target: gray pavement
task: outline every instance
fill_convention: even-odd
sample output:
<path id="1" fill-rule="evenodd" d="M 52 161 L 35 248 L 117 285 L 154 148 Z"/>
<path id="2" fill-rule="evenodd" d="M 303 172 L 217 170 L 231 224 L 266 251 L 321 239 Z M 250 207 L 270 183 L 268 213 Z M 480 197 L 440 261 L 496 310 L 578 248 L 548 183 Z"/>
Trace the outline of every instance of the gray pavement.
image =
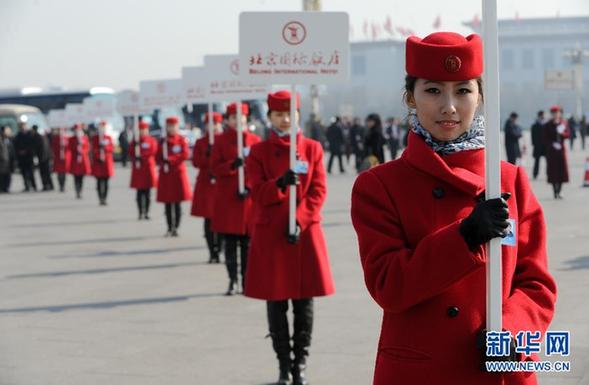
<path id="1" fill-rule="evenodd" d="M 207 265 L 208 254 L 202 233 L 202 220 L 188 216 L 189 204 L 184 204 L 180 238 L 164 238 L 165 223 L 162 205 L 153 204 L 151 221 L 137 221 L 134 194 L 128 187 L 129 171 L 118 166 L 112 184 L 107 207 L 99 207 L 93 178 L 86 178 L 83 200 L 75 200 L 72 179 L 68 177 L 67 193 L 17 193 L 0 196 L 0 385 L 185 384 L 211 385 L 240 384 L 266 385 L 276 379 L 277 367 L 267 334 L 264 302 L 238 296 L 230 298 L 223 296 L 227 281 L 224 265 Z M 360 268 L 355 235 L 349 219 L 349 196 L 355 174 L 349 170 L 347 174 L 330 176 L 328 199 L 324 209 L 324 225 L 337 291 L 333 297 L 317 299 L 314 338 L 310 359 L 309 376 L 315 385 L 367 384 L 371 382 L 380 323 L 380 311 L 367 293 Z M 589 188 L 581 188 L 585 158 L 589 153 L 577 149 L 571 156 L 571 182 L 563 188 L 564 201 L 554 201 L 544 176 L 532 185 L 544 208 L 548 224 L 550 269 L 558 281 L 559 293 L 556 315 L 550 330 L 571 330 L 571 373 L 540 375 L 540 384 L 589 385 L 589 221 Z M 20 177 L 16 176 L 12 191 L 22 190 Z"/>

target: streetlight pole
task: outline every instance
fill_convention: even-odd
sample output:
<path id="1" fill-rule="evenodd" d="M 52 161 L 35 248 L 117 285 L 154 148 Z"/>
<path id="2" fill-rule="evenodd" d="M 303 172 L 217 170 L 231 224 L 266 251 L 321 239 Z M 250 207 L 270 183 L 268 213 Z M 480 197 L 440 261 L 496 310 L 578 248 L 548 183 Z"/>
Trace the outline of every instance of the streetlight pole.
<path id="1" fill-rule="evenodd" d="M 310 87 L 311 101 L 312 105 L 311 106 L 311 110 L 316 120 L 319 115 L 319 91 L 317 85 L 311 85 Z M 303 0 L 303 11 L 321 11 L 321 0 Z"/>
<path id="2" fill-rule="evenodd" d="M 564 56 L 570 59 L 574 67 L 574 76 L 576 99 L 576 117 L 580 119 L 583 115 L 583 98 L 584 94 L 583 73 L 583 58 L 589 58 L 589 51 L 583 49 L 580 43 L 581 42 L 577 42 L 575 48 L 565 52 Z"/>

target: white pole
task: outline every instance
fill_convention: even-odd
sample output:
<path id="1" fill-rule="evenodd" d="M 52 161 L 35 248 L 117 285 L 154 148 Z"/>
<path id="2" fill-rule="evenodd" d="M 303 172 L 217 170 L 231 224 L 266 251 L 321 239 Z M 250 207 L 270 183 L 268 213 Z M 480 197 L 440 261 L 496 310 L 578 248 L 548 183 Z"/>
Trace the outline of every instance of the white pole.
<path id="1" fill-rule="evenodd" d="M 162 153 L 164 162 L 163 166 L 163 170 L 166 174 L 168 171 L 168 165 L 166 162 L 168 159 L 168 151 L 167 134 L 166 125 L 165 123 L 161 130 L 162 144 Z"/>
<path id="2" fill-rule="evenodd" d="M 483 0 L 483 30 L 484 52 L 484 72 L 485 98 L 484 109 L 486 121 L 485 137 L 486 141 L 485 157 L 486 193 L 486 199 L 498 198 L 501 194 L 500 182 L 501 178 L 500 159 L 500 107 L 498 69 L 498 36 L 497 13 L 497 0 Z M 501 238 L 494 238 L 487 245 L 486 286 L 487 305 L 486 314 L 486 327 L 488 331 L 502 331 L 502 291 Z"/>
<path id="3" fill-rule="evenodd" d="M 243 152 L 243 131 L 242 120 L 241 101 L 235 104 L 237 105 L 236 111 L 237 123 L 237 157 L 243 159 L 244 159 Z M 245 180 L 244 169 L 243 165 L 238 167 L 238 183 L 239 193 L 243 194 L 245 190 Z"/>
<path id="4" fill-rule="evenodd" d="M 291 124 L 290 131 L 290 169 L 295 171 L 296 157 L 296 138 L 298 129 L 296 119 L 296 85 L 292 84 L 291 87 L 290 114 L 290 120 Z M 289 194 L 289 234 L 293 237 L 296 233 L 296 186 L 291 185 Z"/>
<path id="5" fill-rule="evenodd" d="M 60 160 L 64 160 L 65 158 L 65 133 L 63 128 L 59 128 L 59 141 L 60 147 L 59 158 Z"/>
<path id="6" fill-rule="evenodd" d="M 105 154 L 103 142 L 104 140 L 104 129 L 101 123 L 99 123 L 98 130 L 98 136 L 99 154 L 100 159 L 103 163 L 105 160 Z"/>
<path id="7" fill-rule="evenodd" d="M 139 121 L 139 116 L 138 114 L 133 116 L 133 133 L 134 139 L 135 165 L 137 169 L 139 169 L 141 165 L 140 145 L 140 137 L 139 126 L 138 119 Z"/>
<path id="8" fill-rule="evenodd" d="M 214 143 L 214 130 L 212 112 L 212 102 L 208 102 L 208 126 L 209 140 L 209 144 L 211 147 Z"/>

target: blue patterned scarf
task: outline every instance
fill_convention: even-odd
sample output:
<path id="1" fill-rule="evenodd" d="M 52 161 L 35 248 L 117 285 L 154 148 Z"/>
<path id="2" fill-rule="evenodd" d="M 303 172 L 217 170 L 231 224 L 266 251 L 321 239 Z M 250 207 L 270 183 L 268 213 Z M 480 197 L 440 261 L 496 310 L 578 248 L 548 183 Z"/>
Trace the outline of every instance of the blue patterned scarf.
<path id="1" fill-rule="evenodd" d="M 412 131 L 424 139 L 427 144 L 437 153 L 441 156 L 447 155 L 462 151 L 481 149 L 485 147 L 484 125 L 485 121 L 483 116 L 476 116 L 473 120 L 469 129 L 454 140 L 448 141 L 439 141 L 433 138 L 429 132 L 424 128 L 422 127 L 417 118 L 417 114 L 411 114 L 409 117 L 409 123 L 412 129 Z"/>

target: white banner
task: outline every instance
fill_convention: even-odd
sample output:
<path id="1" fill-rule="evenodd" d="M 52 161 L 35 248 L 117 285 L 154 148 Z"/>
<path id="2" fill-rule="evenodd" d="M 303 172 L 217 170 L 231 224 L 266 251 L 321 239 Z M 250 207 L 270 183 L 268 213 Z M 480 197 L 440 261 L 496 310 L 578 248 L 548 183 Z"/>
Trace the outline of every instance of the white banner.
<path id="1" fill-rule="evenodd" d="M 116 104 L 116 108 L 120 115 L 125 116 L 134 116 L 139 114 L 143 112 L 140 108 L 140 101 L 139 92 L 131 90 L 126 90 L 119 92 L 116 96 L 117 101 Z"/>
<path id="2" fill-rule="evenodd" d="M 186 101 L 195 104 L 206 103 L 207 101 L 209 83 L 205 67 L 182 67 L 182 82 Z"/>
<path id="3" fill-rule="evenodd" d="M 93 121 L 98 120 L 112 118 L 116 114 L 116 110 L 115 99 L 111 97 L 108 98 L 91 96 L 84 99 L 83 102 L 85 113 L 88 119 Z"/>
<path id="4" fill-rule="evenodd" d="M 252 99 L 265 99 L 268 93 L 268 89 L 266 85 L 254 85 L 249 82 L 242 80 L 240 74 L 240 61 L 238 55 L 208 55 L 204 57 L 205 67 L 209 84 L 208 90 L 209 92 L 209 100 L 214 101 L 232 101 Z"/>
<path id="5" fill-rule="evenodd" d="M 574 72 L 571 70 L 545 70 L 544 88 L 547 90 L 574 90 Z"/>
<path id="6" fill-rule="evenodd" d="M 58 109 L 54 110 L 50 110 L 48 113 L 47 118 L 48 123 L 51 128 L 56 128 L 67 127 L 68 123 L 66 113 L 67 112 L 63 109 Z"/>
<path id="7" fill-rule="evenodd" d="M 178 107 L 185 104 L 185 100 L 182 82 L 182 79 L 166 79 L 162 80 L 140 81 L 140 108 L 147 110 L 151 110 L 166 107 Z"/>
<path id="8" fill-rule="evenodd" d="M 347 13 L 341 12 L 242 12 L 239 21 L 239 55 L 242 72 L 241 77 L 251 82 L 269 84 L 321 84 L 347 81 L 349 77 L 349 18 Z"/>
<path id="9" fill-rule="evenodd" d="M 85 112 L 85 109 L 82 103 L 71 103 L 65 105 L 66 120 L 69 126 L 79 123 L 85 123 L 89 120 Z"/>

